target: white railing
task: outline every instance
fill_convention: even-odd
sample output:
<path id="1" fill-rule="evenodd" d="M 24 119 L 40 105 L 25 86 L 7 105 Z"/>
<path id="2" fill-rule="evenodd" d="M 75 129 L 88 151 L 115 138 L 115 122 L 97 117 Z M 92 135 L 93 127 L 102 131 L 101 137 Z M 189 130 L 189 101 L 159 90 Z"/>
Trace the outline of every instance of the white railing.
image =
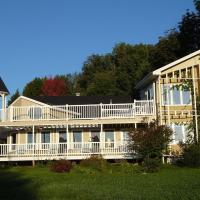
<path id="1" fill-rule="evenodd" d="M 138 115 L 150 115 L 154 114 L 155 107 L 154 106 L 154 101 L 152 100 L 146 101 L 148 100 L 139 100 L 141 101 L 135 100 L 135 114 Z"/>
<path id="2" fill-rule="evenodd" d="M 7 158 L 10 159 L 18 157 L 18 158 L 23 157 L 28 157 L 33 158 L 31 157 L 35 157 L 36 161 L 38 156 L 38 158 L 44 157 L 48 159 L 48 157 L 52 157 L 55 159 L 60 156 L 66 156 L 71 157 L 80 156 L 78 157 L 85 156 L 90 156 L 96 154 L 107 155 L 105 156 L 112 155 L 124 155 L 130 152 L 128 148 L 127 142 L 121 141 L 119 142 L 84 142 L 62 143 L 46 143 L 24 144 L 0 144 L 0 161 L 2 157 L 3 158 Z"/>
<path id="3" fill-rule="evenodd" d="M 134 103 L 120 104 L 102 104 L 80 105 L 73 105 L 51 106 L 20 106 L 16 107 L 12 106 L 4 110 L 0 110 L 0 121 L 22 121 L 45 120 L 60 120 L 81 119 L 95 119 L 106 118 L 104 119 L 111 118 L 133 118 L 138 115 L 148 116 L 149 115 L 154 115 L 154 104 L 152 100 L 148 100 L 136 101 L 136 99 Z"/>

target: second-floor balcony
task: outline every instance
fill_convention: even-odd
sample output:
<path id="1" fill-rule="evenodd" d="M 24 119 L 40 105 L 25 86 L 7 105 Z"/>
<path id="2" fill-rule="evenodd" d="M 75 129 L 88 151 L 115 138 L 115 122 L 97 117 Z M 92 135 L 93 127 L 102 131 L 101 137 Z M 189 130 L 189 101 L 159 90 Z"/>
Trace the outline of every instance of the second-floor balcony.
<path id="1" fill-rule="evenodd" d="M 72 120 L 95 119 L 107 119 L 130 118 L 134 118 L 138 116 L 153 116 L 155 113 L 154 103 L 153 100 L 136 100 L 132 103 L 120 104 L 101 104 L 79 105 L 65 105 L 53 106 L 49 105 L 45 106 L 11 106 L 5 109 L 0 109 L 0 122 L 16 122 L 22 121 L 55 120 Z"/>

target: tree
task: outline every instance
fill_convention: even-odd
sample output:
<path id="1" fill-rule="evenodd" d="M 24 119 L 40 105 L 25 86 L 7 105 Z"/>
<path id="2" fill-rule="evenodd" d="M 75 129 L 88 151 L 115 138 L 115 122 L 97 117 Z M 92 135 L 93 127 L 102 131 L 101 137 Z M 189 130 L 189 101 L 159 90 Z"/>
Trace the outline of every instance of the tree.
<path id="1" fill-rule="evenodd" d="M 53 78 L 49 78 L 44 80 L 43 83 L 41 90 L 41 95 L 48 96 L 63 96 L 67 95 L 69 90 L 67 85 L 64 79 L 63 78 L 55 77 Z"/>
<path id="2" fill-rule="evenodd" d="M 136 45 L 132 45 L 124 43 L 121 43 L 116 45 L 113 49 L 112 54 L 114 61 L 115 67 L 116 83 L 116 87 L 118 91 L 119 94 L 123 94 L 128 95 L 135 96 L 135 93 L 134 88 L 137 82 L 143 78 L 147 73 L 151 71 L 151 69 L 149 59 L 150 51 L 152 47 L 151 45 L 146 45 L 142 44 Z"/>
<path id="3" fill-rule="evenodd" d="M 95 55 L 89 56 L 87 60 L 84 62 L 83 66 L 82 71 L 78 79 L 77 86 L 79 88 L 82 95 L 88 95 L 88 90 L 90 95 L 92 89 L 90 88 L 95 87 L 92 85 L 95 85 L 97 81 L 96 80 L 96 76 L 97 78 L 99 73 L 104 73 L 113 71 L 114 67 L 113 59 L 111 55 L 109 54 L 105 54 L 107 55 Z M 98 79 L 101 83 L 104 84 L 101 80 Z M 104 87 L 110 87 L 108 85 Z M 111 77 L 110 77 L 111 79 L 113 78 Z M 106 89 L 108 88 L 104 88 Z M 91 89 L 88 89 L 89 88 Z"/>
<path id="4" fill-rule="evenodd" d="M 59 75 L 54 76 L 57 78 L 62 79 L 64 80 L 66 85 L 68 89 L 68 95 L 74 95 L 78 92 L 80 92 L 80 89 L 78 83 L 79 77 L 80 75 L 76 73 L 73 74 Z"/>
<path id="5" fill-rule="evenodd" d="M 33 96 L 37 96 L 41 95 L 42 91 L 41 88 L 42 90 L 43 81 L 46 79 L 44 78 L 35 78 L 25 86 L 23 91 L 23 95 L 29 97 Z"/>
<path id="6" fill-rule="evenodd" d="M 194 4 L 198 14 L 200 14 L 200 0 L 194 0 Z"/>
<path id="7" fill-rule="evenodd" d="M 8 105 L 11 105 L 20 95 L 18 88 L 15 92 L 10 98 L 8 102 Z"/>
<path id="8" fill-rule="evenodd" d="M 91 83 L 90 84 L 87 89 L 87 95 L 91 96 L 96 95 L 105 95 L 103 96 L 112 95 L 117 95 L 116 92 L 117 94 L 115 83 L 115 78 L 112 72 L 101 72 L 94 74 L 94 81 Z"/>
<path id="9" fill-rule="evenodd" d="M 132 45 L 123 43 L 119 43 L 113 48 L 112 52 L 104 55 L 94 55 L 90 56 L 84 64 L 82 70 L 82 72 L 79 77 L 78 84 L 82 94 L 85 95 L 129 95 L 134 96 L 134 88 L 137 81 L 138 81 L 146 74 L 150 71 L 149 52 L 152 46 L 148 45 Z"/>
<path id="10" fill-rule="evenodd" d="M 200 12 L 194 13 L 196 12 L 193 12 L 187 11 L 185 15 L 183 16 L 182 20 L 179 24 L 179 32 L 178 39 L 180 43 L 181 52 L 181 56 L 184 56 L 197 50 L 200 49 Z M 198 5 L 200 5 L 197 2 L 199 2 L 200 1 L 196 1 L 197 4 L 197 8 L 199 9 Z"/>
<path id="11" fill-rule="evenodd" d="M 178 32 L 175 30 L 169 30 L 171 31 L 167 32 L 165 36 L 159 38 L 159 42 L 151 49 L 150 54 L 150 61 L 152 70 L 154 70 L 172 62 L 180 58 L 180 46 L 178 38 L 179 32 Z"/>

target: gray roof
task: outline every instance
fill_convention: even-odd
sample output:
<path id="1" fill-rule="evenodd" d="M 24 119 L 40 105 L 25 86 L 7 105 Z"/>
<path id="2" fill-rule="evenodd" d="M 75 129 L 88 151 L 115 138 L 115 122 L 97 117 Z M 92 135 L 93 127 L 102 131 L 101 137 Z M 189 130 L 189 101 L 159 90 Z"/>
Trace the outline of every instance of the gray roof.
<path id="1" fill-rule="evenodd" d="M 9 94 L 9 92 L 5 84 L 1 78 L 0 76 L 0 92 L 2 92 L 8 94 Z"/>
<path id="2" fill-rule="evenodd" d="M 99 103 L 107 104 L 114 103 L 112 104 L 123 103 L 132 103 L 133 101 L 133 99 L 129 96 L 39 96 L 35 97 L 29 97 L 40 102 L 51 105 L 67 105 L 65 104 L 72 105 L 78 105 L 95 104 L 101 104 Z"/>

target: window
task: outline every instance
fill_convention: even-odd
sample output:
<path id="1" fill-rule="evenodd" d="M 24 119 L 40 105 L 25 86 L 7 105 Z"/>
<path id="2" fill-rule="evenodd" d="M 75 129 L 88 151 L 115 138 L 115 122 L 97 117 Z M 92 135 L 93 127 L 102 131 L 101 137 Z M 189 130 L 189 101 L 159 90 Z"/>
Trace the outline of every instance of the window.
<path id="1" fill-rule="evenodd" d="M 50 143 L 50 132 L 42 132 L 41 135 L 41 143 Z"/>
<path id="2" fill-rule="evenodd" d="M 173 100 L 173 104 L 177 105 L 181 104 L 180 91 L 180 89 L 176 87 L 174 87 L 172 88 Z"/>
<path id="3" fill-rule="evenodd" d="M 171 103 L 171 98 L 170 89 L 170 85 L 168 85 L 164 84 L 163 87 L 162 95 L 163 99 L 163 104 L 166 105 L 170 105 Z"/>
<path id="4" fill-rule="evenodd" d="M 28 144 L 33 143 L 33 136 L 32 132 L 28 132 L 27 135 L 27 142 Z M 36 143 L 36 137 L 34 137 L 34 143 Z M 34 134 L 34 136 L 35 136 L 35 135 Z"/>
<path id="5" fill-rule="evenodd" d="M 191 96 L 190 91 L 188 91 L 182 90 L 182 98 L 183 104 L 190 104 L 191 102 Z"/>
<path id="6" fill-rule="evenodd" d="M 92 131 L 91 134 L 91 141 L 94 142 L 100 142 L 100 132 L 98 131 Z"/>
<path id="7" fill-rule="evenodd" d="M 184 90 L 180 87 L 176 87 L 175 85 L 168 85 L 164 84 L 163 87 L 162 93 L 162 97 L 163 105 L 183 105 L 190 104 L 191 102 L 191 95 L 189 89 L 188 91 Z"/>
<path id="8" fill-rule="evenodd" d="M 73 132 L 73 141 L 76 142 L 82 142 L 82 132 L 80 131 L 76 132 Z"/>
<path id="9" fill-rule="evenodd" d="M 123 141 L 129 141 L 129 133 L 127 131 L 123 131 Z"/>
<path id="10" fill-rule="evenodd" d="M 183 126 L 181 125 L 174 125 L 174 139 L 175 143 L 178 143 L 184 140 L 184 133 Z"/>
<path id="11" fill-rule="evenodd" d="M 59 143 L 66 143 L 67 141 L 67 135 L 65 131 L 60 131 L 59 134 Z"/>
<path id="12" fill-rule="evenodd" d="M 105 134 L 105 142 L 114 142 L 114 132 L 112 131 L 106 131 Z"/>

